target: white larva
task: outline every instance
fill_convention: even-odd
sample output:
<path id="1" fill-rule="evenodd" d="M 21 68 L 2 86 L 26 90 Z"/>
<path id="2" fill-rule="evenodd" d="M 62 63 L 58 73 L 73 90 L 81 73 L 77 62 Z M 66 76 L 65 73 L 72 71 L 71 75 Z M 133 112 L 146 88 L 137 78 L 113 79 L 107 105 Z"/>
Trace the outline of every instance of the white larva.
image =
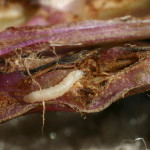
<path id="1" fill-rule="evenodd" d="M 79 70 L 75 70 L 77 71 L 73 71 L 68 74 L 61 82 L 53 87 L 52 87 L 45 89 L 32 92 L 24 97 L 24 101 L 28 103 L 31 103 L 42 102 L 43 100 L 46 101 L 57 98 L 64 95 L 65 93 L 69 91 L 69 90 L 77 81 L 83 77 L 83 72 Z"/>

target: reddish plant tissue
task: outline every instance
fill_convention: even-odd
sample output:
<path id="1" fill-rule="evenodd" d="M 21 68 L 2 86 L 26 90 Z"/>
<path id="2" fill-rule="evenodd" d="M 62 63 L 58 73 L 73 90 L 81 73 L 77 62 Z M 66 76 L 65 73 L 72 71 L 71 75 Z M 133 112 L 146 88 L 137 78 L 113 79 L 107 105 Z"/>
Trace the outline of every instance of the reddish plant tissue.
<path id="1" fill-rule="evenodd" d="M 59 84 L 71 72 L 79 70 L 83 73 L 81 78 L 64 94 L 54 99 L 50 99 L 46 101 L 46 111 L 74 111 L 87 113 L 98 112 L 104 109 L 117 100 L 128 96 L 150 90 L 150 49 L 148 40 L 150 37 L 150 20 L 145 20 L 133 19 L 125 20 L 113 19 L 115 20 L 101 21 L 87 21 L 51 26 L 36 26 L 28 27 L 10 28 L 0 33 L 0 121 L 1 123 L 26 113 L 42 111 L 42 102 L 27 103 L 23 100 L 25 96 L 35 91 L 41 91 L 50 87 L 54 87 Z"/>

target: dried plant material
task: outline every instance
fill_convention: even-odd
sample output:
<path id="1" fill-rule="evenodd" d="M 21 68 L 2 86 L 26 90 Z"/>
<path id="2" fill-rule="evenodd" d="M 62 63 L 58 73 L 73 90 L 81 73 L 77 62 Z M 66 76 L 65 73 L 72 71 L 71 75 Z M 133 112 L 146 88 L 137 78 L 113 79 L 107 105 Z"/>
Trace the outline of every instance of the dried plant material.
<path id="1" fill-rule="evenodd" d="M 47 100 L 46 105 L 46 110 L 53 110 L 76 111 L 88 113 L 100 111 L 107 107 L 112 103 L 121 98 L 134 94 L 150 90 L 150 82 L 149 78 L 150 72 L 150 53 L 149 48 L 145 48 L 133 46 L 126 46 L 124 47 L 116 47 L 108 49 L 98 49 L 91 51 L 82 51 L 78 53 L 72 54 L 67 55 L 60 58 L 51 62 L 30 70 L 31 76 L 25 71 L 21 71 L 0 74 L 0 83 L 1 81 L 0 90 L 1 99 L 0 122 L 2 122 L 11 119 L 32 110 L 33 111 L 42 110 L 42 106 L 40 110 L 39 108 L 43 103 L 34 103 L 30 104 L 24 103 L 24 97 L 29 94 L 35 91 L 39 90 L 39 86 L 32 80 L 31 75 L 40 86 L 42 90 L 50 87 L 54 87 L 63 81 L 67 76 L 70 73 L 74 70 L 82 70 L 84 73 L 81 79 L 72 86 L 67 92 L 62 95 L 60 95 L 56 98 Z"/>
<path id="2" fill-rule="evenodd" d="M 50 26 L 25 27 L 15 28 L 10 28 L 0 33 L 0 56 L 11 53 L 18 49 L 23 49 L 23 53 L 27 51 L 30 53 L 36 51 L 45 50 L 52 48 L 56 43 L 56 47 L 60 47 L 64 49 L 65 48 L 69 46 L 69 50 L 73 47 L 93 46 L 94 45 L 123 42 L 129 42 L 137 40 L 141 40 L 150 38 L 150 20 L 141 20 L 135 19 L 127 21 L 122 20 L 118 19 L 117 20 L 115 19 L 116 20 L 102 21 L 86 21 L 68 24 L 57 25 L 52 27 Z M 65 53 L 64 50 L 63 53 Z"/>
<path id="3" fill-rule="evenodd" d="M 150 37 L 149 29 L 150 25 L 149 20 L 142 20 L 132 19 L 127 21 L 121 20 L 99 21 L 89 21 L 62 25 L 51 27 L 25 27 L 8 29 L 0 33 L 1 40 L 0 47 L 1 62 L 0 69 L 2 73 L 0 75 L 0 95 L 1 99 L 0 104 L 0 123 L 23 114 L 30 111 L 42 111 L 42 102 L 46 100 L 46 110 L 53 110 L 76 111 L 88 113 L 100 111 L 109 106 L 113 102 L 123 97 L 149 90 L 150 86 L 149 78 L 150 72 L 150 52 L 149 47 L 140 47 L 129 45 L 122 47 L 116 47 L 105 49 L 99 49 L 83 51 L 84 46 L 95 46 L 101 44 L 107 44 L 113 42 L 117 43 L 122 42 L 146 39 Z M 31 98 L 24 102 L 24 98 L 35 93 L 37 90 L 42 95 L 42 89 L 49 89 L 51 87 L 60 89 L 60 86 L 63 82 L 63 87 L 67 87 L 68 81 L 64 82 L 74 70 L 79 70 L 83 73 L 81 78 L 74 79 L 71 85 L 63 94 L 52 97 L 40 97 L 30 104 L 33 99 Z M 82 51 L 77 53 L 77 52 L 72 49 L 77 46 Z M 60 50 L 55 48 L 55 53 L 53 51 L 53 46 L 62 48 Z M 28 59 L 32 59 L 33 63 L 25 63 Z M 69 45 L 69 51 L 64 51 Z M 39 59 L 42 63 L 35 61 Z M 51 54 L 59 54 L 59 56 L 53 55 Z"/>
<path id="4" fill-rule="evenodd" d="M 13 28 L 10 28 L 0 33 L 0 107 L 0 123 L 28 112 L 42 111 L 42 105 L 49 111 L 57 111 L 61 110 L 66 111 L 74 111 L 87 113 L 98 112 L 104 109 L 117 100 L 128 96 L 150 90 L 150 49 L 149 42 L 142 41 L 150 38 L 150 20 L 142 20 L 130 17 L 126 17 L 117 19 L 105 21 L 83 21 L 74 23 L 57 25 L 55 26 L 40 26 Z M 124 44 L 127 42 L 132 42 L 136 45 Z M 79 76 L 75 78 L 76 72 Z M 49 91 L 48 92 L 45 97 L 45 91 Z M 55 92 L 55 94 L 49 92 Z"/>

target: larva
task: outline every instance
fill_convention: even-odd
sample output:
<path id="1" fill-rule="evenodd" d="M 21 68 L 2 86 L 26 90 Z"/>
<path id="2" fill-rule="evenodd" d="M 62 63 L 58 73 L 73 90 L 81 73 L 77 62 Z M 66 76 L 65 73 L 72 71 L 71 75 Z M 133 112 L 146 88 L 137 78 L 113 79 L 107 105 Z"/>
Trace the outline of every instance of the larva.
<path id="1" fill-rule="evenodd" d="M 64 95 L 65 93 L 69 91 L 69 90 L 77 81 L 83 77 L 83 72 L 80 70 L 75 70 L 77 71 L 73 71 L 68 74 L 61 82 L 53 87 L 50 87 L 46 89 L 36 91 L 32 92 L 24 97 L 24 101 L 28 103 L 31 103 L 42 102 L 44 98 L 44 101 L 49 101 L 47 100 L 55 99 L 59 97 Z"/>

